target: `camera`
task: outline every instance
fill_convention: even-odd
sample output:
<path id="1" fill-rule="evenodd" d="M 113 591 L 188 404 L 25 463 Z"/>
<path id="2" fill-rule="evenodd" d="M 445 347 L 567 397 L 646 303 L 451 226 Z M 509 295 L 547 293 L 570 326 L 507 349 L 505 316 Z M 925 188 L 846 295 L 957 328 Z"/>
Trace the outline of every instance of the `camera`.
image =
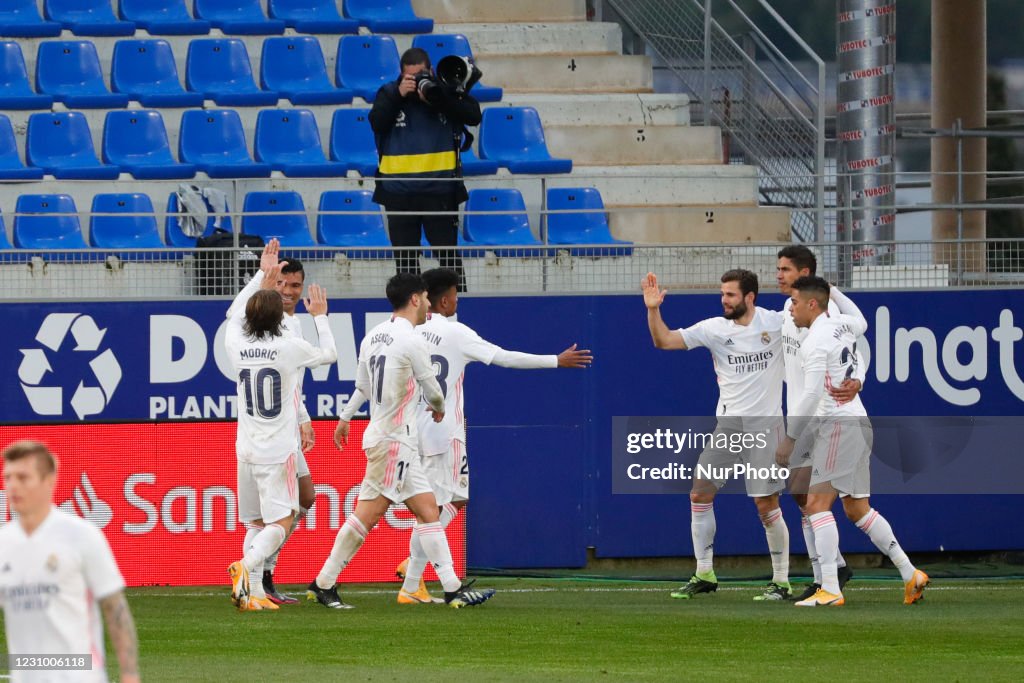
<path id="1" fill-rule="evenodd" d="M 455 55 L 448 55 L 440 60 L 437 66 L 438 79 L 442 85 L 460 94 L 465 94 L 481 79 L 482 73 L 470 59 Z"/>
<path id="2" fill-rule="evenodd" d="M 417 73 L 414 77 L 417 92 L 426 100 L 430 100 L 439 93 L 439 85 L 437 80 L 430 71 L 425 69 Z"/>

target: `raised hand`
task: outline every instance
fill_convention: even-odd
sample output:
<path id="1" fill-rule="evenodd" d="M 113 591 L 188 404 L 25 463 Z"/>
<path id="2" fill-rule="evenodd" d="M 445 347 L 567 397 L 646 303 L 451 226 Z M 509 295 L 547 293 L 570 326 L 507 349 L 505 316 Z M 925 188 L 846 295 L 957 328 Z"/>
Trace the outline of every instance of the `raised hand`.
<path id="1" fill-rule="evenodd" d="M 570 347 L 557 355 L 559 368 L 584 368 L 589 367 L 593 360 L 593 357 L 590 350 L 577 350 L 577 344 L 574 344 Z"/>
<path id="2" fill-rule="evenodd" d="M 278 238 L 272 238 L 265 246 L 261 255 L 260 262 L 260 269 L 266 274 L 268 270 L 278 264 L 280 247 Z"/>
<path id="3" fill-rule="evenodd" d="M 645 305 L 649 309 L 659 308 L 663 302 L 668 290 L 659 289 L 657 278 L 655 274 L 649 272 L 641 282 Z"/>
<path id="4" fill-rule="evenodd" d="M 325 315 L 328 309 L 326 290 L 316 284 L 311 284 L 308 289 L 308 297 L 303 300 L 306 309 L 308 313 L 314 316 Z"/>

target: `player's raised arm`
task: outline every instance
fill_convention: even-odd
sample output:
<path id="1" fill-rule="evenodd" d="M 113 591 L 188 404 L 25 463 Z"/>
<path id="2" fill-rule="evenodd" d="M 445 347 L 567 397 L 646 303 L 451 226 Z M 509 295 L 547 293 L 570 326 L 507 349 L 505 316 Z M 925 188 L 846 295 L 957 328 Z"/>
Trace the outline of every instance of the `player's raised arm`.
<path id="1" fill-rule="evenodd" d="M 324 365 L 334 363 L 337 359 L 337 351 L 335 342 L 327 317 L 327 292 L 317 284 L 310 284 L 308 292 L 310 296 L 303 300 L 307 311 L 312 315 L 318 334 L 319 354 L 315 365 Z"/>
<path id="2" fill-rule="evenodd" d="M 670 330 L 661 317 L 660 308 L 668 291 L 659 288 L 656 276 L 652 273 L 648 273 L 641 283 L 647 314 L 649 328 L 655 348 L 670 350 L 686 350 L 687 346 L 678 332 Z"/>

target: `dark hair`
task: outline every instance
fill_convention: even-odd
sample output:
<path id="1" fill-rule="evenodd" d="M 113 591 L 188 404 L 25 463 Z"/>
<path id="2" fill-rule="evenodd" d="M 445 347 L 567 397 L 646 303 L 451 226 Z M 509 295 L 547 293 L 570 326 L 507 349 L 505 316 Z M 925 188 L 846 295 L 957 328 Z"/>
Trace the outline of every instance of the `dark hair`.
<path id="1" fill-rule="evenodd" d="M 431 66 L 431 61 L 427 52 L 421 48 L 413 47 L 406 50 L 402 55 L 400 61 L 400 66 L 404 69 L 405 66 L 424 64 L 428 70 Z"/>
<path id="2" fill-rule="evenodd" d="M 457 288 L 459 282 L 457 273 L 452 270 L 443 268 L 436 268 L 424 272 L 422 276 L 431 305 L 437 305 L 442 297 L 453 287 Z"/>
<path id="3" fill-rule="evenodd" d="M 44 476 L 57 472 L 57 461 L 46 445 L 40 442 L 31 440 L 21 440 L 8 445 L 3 453 L 3 462 L 15 462 L 28 457 L 34 457 L 40 473 Z"/>
<path id="4" fill-rule="evenodd" d="M 777 255 L 777 258 L 786 258 L 790 260 L 798 271 L 807 268 L 811 276 L 816 275 L 816 257 L 810 249 L 802 245 L 790 245 L 780 250 Z"/>
<path id="5" fill-rule="evenodd" d="M 303 264 L 298 258 L 287 258 L 286 263 L 281 270 L 281 274 L 301 273 L 304 281 L 305 275 Z"/>
<path id="6" fill-rule="evenodd" d="M 820 277 L 814 276 L 802 276 L 795 281 L 791 287 L 794 290 L 809 294 L 816 299 L 823 310 L 827 310 L 830 290 L 830 286 L 826 280 Z"/>
<path id="7" fill-rule="evenodd" d="M 256 340 L 277 336 L 281 336 L 281 324 L 283 317 L 283 301 L 279 293 L 273 290 L 261 289 L 248 300 L 245 310 L 245 322 L 242 328 L 246 335 Z"/>
<path id="8" fill-rule="evenodd" d="M 386 287 L 386 295 L 389 302 L 395 311 L 402 309 L 410 302 L 412 295 L 425 292 L 427 288 L 422 277 L 411 273 L 398 273 L 389 280 Z"/>
<path id="9" fill-rule="evenodd" d="M 744 297 L 749 293 L 753 293 L 756 301 L 759 288 L 757 275 L 749 270 L 741 269 L 734 269 L 728 271 L 721 276 L 721 283 L 734 282 L 738 282 L 740 287 L 741 293 Z"/>

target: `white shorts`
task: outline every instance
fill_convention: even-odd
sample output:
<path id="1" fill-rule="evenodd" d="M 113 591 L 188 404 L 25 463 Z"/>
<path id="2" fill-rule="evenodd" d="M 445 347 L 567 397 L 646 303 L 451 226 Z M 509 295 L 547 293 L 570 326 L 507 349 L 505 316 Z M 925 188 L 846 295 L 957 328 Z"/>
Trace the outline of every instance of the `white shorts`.
<path id="1" fill-rule="evenodd" d="M 469 474 L 468 461 L 465 446 L 460 440 L 453 439 L 448 451 L 444 454 L 429 456 L 423 456 L 421 460 L 424 472 L 437 500 L 438 505 L 442 506 L 449 503 L 467 501 L 469 492 Z"/>
<path id="2" fill-rule="evenodd" d="M 751 447 L 733 449 L 717 447 L 717 444 L 708 445 L 698 458 L 698 467 L 727 468 L 741 463 L 751 468 L 770 469 L 775 463 L 775 453 L 785 433 L 783 419 L 780 417 L 767 420 L 763 418 L 759 420 L 760 429 L 752 426 L 741 428 L 734 428 L 720 419 L 714 434 L 716 442 L 722 434 L 729 436 L 755 435 L 759 431 L 766 432 L 764 442 L 766 446 L 762 448 L 755 444 Z M 754 477 L 747 476 L 745 480 L 746 494 L 751 497 L 763 497 L 777 493 L 785 488 L 786 482 L 780 478 Z M 729 481 L 724 478 L 709 479 L 720 489 Z"/>
<path id="3" fill-rule="evenodd" d="M 359 500 L 372 500 L 382 496 L 394 503 L 400 503 L 416 495 L 433 492 L 424 474 L 417 449 L 396 441 L 384 441 L 366 451 L 367 466 L 358 497 Z"/>
<path id="4" fill-rule="evenodd" d="M 296 453 L 296 474 L 297 478 L 309 477 L 311 474 L 304 454 L 300 447 Z"/>
<path id="5" fill-rule="evenodd" d="M 244 523 L 260 520 L 266 523 L 274 522 L 289 516 L 299 510 L 295 455 L 291 454 L 285 462 L 273 464 L 255 464 L 238 461 L 237 480 L 238 512 L 240 521 Z"/>
<path id="6" fill-rule="evenodd" d="M 813 466 L 810 483 L 812 489 L 817 484 L 828 482 L 843 497 L 865 498 L 870 496 L 870 458 L 873 441 L 873 430 L 867 417 L 861 418 L 840 418 L 824 421 L 817 427 L 813 455 Z"/>
<path id="7" fill-rule="evenodd" d="M 790 462 L 790 469 L 796 469 L 806 467 L 811 467 L 817 431 L 813 421 L 803 432 L 800 437 L 796 440 Z"/>

